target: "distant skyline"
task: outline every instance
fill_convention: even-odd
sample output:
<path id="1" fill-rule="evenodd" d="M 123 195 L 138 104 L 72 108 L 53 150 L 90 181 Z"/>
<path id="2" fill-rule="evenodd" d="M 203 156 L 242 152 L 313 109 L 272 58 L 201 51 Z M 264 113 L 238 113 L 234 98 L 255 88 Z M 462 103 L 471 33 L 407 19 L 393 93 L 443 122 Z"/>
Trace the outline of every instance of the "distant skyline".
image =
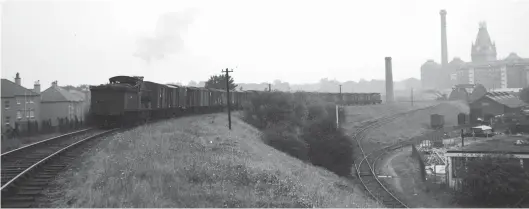
<path id="1" fill-rule="evenodd" d="M 341 82 L 377 79 L 384 79 L 384 57 L 391 56 L 393 61 L 393 77 L 396 82 L 410 77 L 420 78 L 420 65 L 430 59 L 441 62 L 440 9 L 447 10 L 448 57 L 450 62 L 455 56 L 470 62 L 471 43 L 475 40 L 480 22 L 485 20 L 492 40 L 496 43 L 499 60 L 514 52 L 523 57 L 529 58 L 529 2 L 524 0 L 438 0 L 310 1 L 289 0 L 251 1 L 234 0 L 212 1 L 128 1 L 122 0 L 110 1 L 6 1 L 2 2 L 1 53 L 2 78 L 13 80 L 16 73 L 20 71 L 24 87 L 32 87 L 34 81 L 40 80 L 43 89 L 49 87 L 52 81 L 58 80 L 60 85 L 97 84 L 107 82 L 109 77 L 117 75 L 140 75 L 151 81 L 163 83 L 174 82 L 204 81 L 224 68 L 236 68 L 233 75 L 237 83 L 253 83 L 272 82 L 277 79 L 294 84 L 318 82 L 322 78 L 336 79 Z M 158 19 L 166 13 L 165 23 L 158 23 Z M 154 54 L 147 63 L 146 54 Z"/>

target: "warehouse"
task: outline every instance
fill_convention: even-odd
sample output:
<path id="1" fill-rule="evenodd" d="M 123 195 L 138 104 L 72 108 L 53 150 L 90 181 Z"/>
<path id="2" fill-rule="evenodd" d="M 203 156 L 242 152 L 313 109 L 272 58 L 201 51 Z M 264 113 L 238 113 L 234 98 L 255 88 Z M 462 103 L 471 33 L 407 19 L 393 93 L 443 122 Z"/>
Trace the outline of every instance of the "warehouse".
<path id="1" fill-rule="evenodd" d="M 514 95 L 507 92 L 488 92 L 483 96 L 470 104 L 470 118 L 471 122 L 476 122 L 478 118 L 484 119 L 486 121 L 495 116 L 507 113 L 517 113 L 521 112 L 522 107 L 528 105 Z"/>

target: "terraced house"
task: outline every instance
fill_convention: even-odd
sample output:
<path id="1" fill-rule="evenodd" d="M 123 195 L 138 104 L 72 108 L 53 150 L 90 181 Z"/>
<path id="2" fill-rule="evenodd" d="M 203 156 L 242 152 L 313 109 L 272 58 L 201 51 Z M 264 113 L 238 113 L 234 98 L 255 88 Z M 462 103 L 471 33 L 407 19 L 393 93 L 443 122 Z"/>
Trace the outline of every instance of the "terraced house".
<path id="1" fill-rule="evenodd" d="M 21 132 L 26 131 L 28 122 L 36 121 L 40 123 L 40 105 L 41 99 L 40 94 L 40 85 L 37 81 L 34 86 L 35 89 L 27 89 L 21 85 L 21 78 L 19 73 L 17 73 L 15 79 L 15 83 L 7 79 L 1 79 L 1 99 L 2 107 L 1 111 L 2 131 L 4 132 L 9 128 L 16 128 Z"/>
<path id="2" fill-rule="evenodd" d="M 41 103 L 42 109 L 41 116 L 42 120 L 47 120 L 51 119 L 52 126 L 57 126 L 59 122 L 57 118 L 67 118 L 70 120 L 75 120 L 76 117 L 80 121 L 82 120 L 84 115 L 83 98 L 74 94 L 63 88 L 58 86 L 58 82 L 54 81 L 50 87 L 41 93 L 42 99 Z"/>

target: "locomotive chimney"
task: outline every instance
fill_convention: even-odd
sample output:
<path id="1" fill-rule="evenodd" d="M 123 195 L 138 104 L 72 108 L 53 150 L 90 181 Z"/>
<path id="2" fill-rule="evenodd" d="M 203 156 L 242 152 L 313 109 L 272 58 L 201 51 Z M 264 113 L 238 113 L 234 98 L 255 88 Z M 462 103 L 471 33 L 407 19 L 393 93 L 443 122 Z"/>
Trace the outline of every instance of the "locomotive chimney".
<path id="1" fill-rule="evenodd" d="M 385 68 L 386 80 L 386 103 L 392 103 L 394 99 L 393 90 L 393 86 L 392 67 L 392 61 L 391 63 L 392 58 L 390 57 L 385 57 Z"/>
<path id="2" fill-rule="evenodd" d="M 441 21 L 441 40 L 442 56 L 442 60 L 441 58 L 442 63 L 441 63 L 443 72 L 446 68 L 448 63 L 447 41 L 446 22 L 446 14 L 447 14 L 446 10 L 442 10 L 440 11 Z"/>

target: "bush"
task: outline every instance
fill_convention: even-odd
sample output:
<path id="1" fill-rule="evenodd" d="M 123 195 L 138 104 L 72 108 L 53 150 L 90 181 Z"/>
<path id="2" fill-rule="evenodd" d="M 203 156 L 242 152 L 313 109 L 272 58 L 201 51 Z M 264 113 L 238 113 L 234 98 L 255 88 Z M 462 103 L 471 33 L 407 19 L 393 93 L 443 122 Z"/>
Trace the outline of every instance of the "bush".
<path id="1" fill-rule="evenodd" d="M 299 159 L 303 161 L 309 161 L 308 152 L 308 147 L 304 140 L 299 137 L 299 136 L 293 132 L 287 127 L 279 125 L 275 125 L 263 131 L 263 139 L 265 143 L 279 150 Z"/>
<path id="2" fill-rule="evenodd" d="M 462 166 L 457 170 L 461 170 L 462 188 L 455 197 L 458 202 L 476 207 L 516 207 L 514 204 L 523 198 L 524 195 L 529 194 L 529 172 L 523 169 L 520 165 L 519 159 L 514 158 L 507 156 L 490 156 L 481 158 L 469 158 L 466 163 L 466 170 Z"/>
<path id="3" fill-rule="evenodd" d="M 304 161 L 308 161 L 315 165 L 323 167 L 339 175 L 346 176 L 350 174 L 350 168 L 353 161 L 352 156 L 352 142 L 343 134 L 341 130 L 336 128 L 335 104 L 325 102 L 321 100 L 309 97 L 302 93 L 270 92 L 265 92 L 254 96 L 250 97 L 250 102 L 244 105 L 244 117 L 245 121 L 263 131 L 263 141 L 267 144 L 275 148 L 299 159 Z M 344 111 L 339 112 L 341 119 L 345 116 Z"/>

